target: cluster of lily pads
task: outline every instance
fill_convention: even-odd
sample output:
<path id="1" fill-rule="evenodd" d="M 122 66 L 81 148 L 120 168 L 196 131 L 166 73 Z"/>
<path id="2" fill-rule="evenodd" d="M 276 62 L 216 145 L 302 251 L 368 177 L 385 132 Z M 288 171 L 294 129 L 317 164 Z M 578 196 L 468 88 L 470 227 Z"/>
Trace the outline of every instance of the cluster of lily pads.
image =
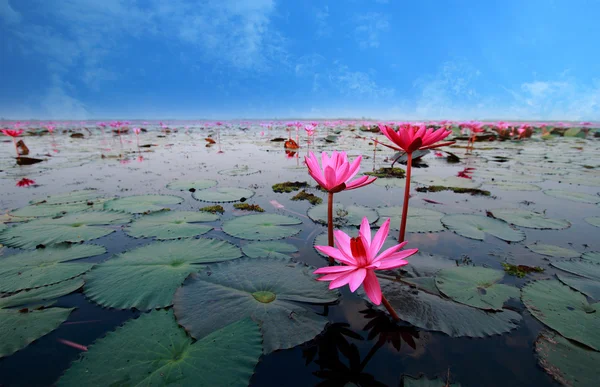
<path id="1" fill-rule="evenodd" d="M 310 306 L 336 303 L 341 295 L 315 279 L 314 269 L 289 258 L 298 248 L 282 240 L 302 232 L 300 218 L 273 213 L 238 216 L 220 223 L 219 215 L 193 211 L 167 210 L 185 201 L 180 195 L 143 195 L 108 197 L 96 190 L 81 190 L 59 195 L 52 195 L 10 212 L 9 224 L 0 223 L 0 243 L 23 251 L 0 259 L 0 326 L 0 357 L 8 356 L 50 332 L 67 320 L 73 309 L 52 306 L 58 298 L 82 288 L 85 297 L 104 307 L 148 312 L 99 339 L 63 376 L 58 385 L 129 383 L 196 385 L 247 385 L 262 354 L 293 347 L 312 339 L 324 331 L 329 321 Z M 526 248 L 550 258 L 550 266 L 559 269 L 555 278 L 532 281 L 520 289 L 503 283 L 505 272 L 481 266 L 457 265 L 453 260 L 421 252 L 410 258 L 410 264 L 379 278 L 382 289 L 401 319 L 421 329 L 442 332 L 453 337 L 481 337 L 505 333 L 520 326 L 522 315 L 504 306 L 509 298 L 521 298 L 528 311 L 556 333 L 545 333 L 535 343 L 543 368 L 558 367 L 561 371 L 559 381 L 576 385 L 585 379 L 579 372 L 582 366 L 597 360 L 600 343 L 597 302 L 600 296 L 600 253 L 591 251 L 583 253 L 540 243 L 529 243 Z M 410 207 L 406 223 L 406 233 L 429 233 L 449 230 L 469 239 L 483 240 L 489 235 L 514 244 L 525 240 L 524 229 L 559 230 L 571 227 L 569 220 L 551 218 L 540 212 L 511 208 L 491 209 L 487 216 L 469 213 L 446 213 L 428 208 Z M 411 181 L 423 186 L 478 187 L 483 183 L 504 190 L 540 189 L 541 173 L 548 173 L 545 178 L 590 185 L 599 180 L 595 173 L 582 178 L 551 174 L 551 167 L 526 165 L 517 173 L 497 168 L 490 171 L 476 170 L 472 179 L 433 176 L 416 172 Z M 333 220 L 335 227 L 344 227 L 348 235 L 356 235 L 356 228 L 365 216 L 371 225 L 380 225 L 390 217 L 392 228 L 399 229 L 404 206 L 368 207 L 335 203 Z M 215 180 L 173 180 L 166 187 L 204 202 L 225 203 L 252 198 L 255 192 L 248 188 L 220 186 Z M 92 242 L 121 229 L 132 238 L 152 238 L 151 243 L 108 257 L 105 248 Z M 600 203 L 599 195 L 563 189 L 544 189 L 549 198 L 592 204 Z M 327 204 L 309 207 L 307 216 L 318 224 L 328 224 Z M 230 242 L 202 236 L 219 226 L 226 235 L 247 241 L 241 248 Z M 395 188 L 405 188 L 403 178 L 381 178 L 375 184 Z M 251 168 L 235 168 L 222 173 L 231 176 L 245 176 L 259 171 Z M 592 214 L 586 220 L 591 226 L 599 226 L 599 217 Z M 327 234 L 316 237 L 315 245 L 327 245 Z"/>

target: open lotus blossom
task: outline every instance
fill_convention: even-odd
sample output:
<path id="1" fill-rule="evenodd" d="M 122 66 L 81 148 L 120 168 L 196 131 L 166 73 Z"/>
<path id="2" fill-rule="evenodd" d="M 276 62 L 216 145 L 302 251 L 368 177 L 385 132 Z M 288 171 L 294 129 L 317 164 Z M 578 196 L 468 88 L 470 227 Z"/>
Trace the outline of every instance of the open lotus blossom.
<path id="1" fill-rule="evenodd" d="M 9 136 L 15 138 L 20 136 L 23 132 L 23 130 L 21 129 L 17 130 L 3 129 L 1 131 L 4 135 Z"/>
<path id="2" fill-rule="evenodd" d="M 31 185 L 35 184 L 35 181 L 27 178 L 24 178 L 20 180 L 16 183 L 17 188 L 18 187 L 27 187 Z"/>
<path id="3" fill-rule="evenodd" d="M 389 233 L 390 218 L 386 220 L 371 240 L 371 231 L 368 219 L 364 217 L 357 237 L 352 238 L 340 230 L 335 230 L 336 247 L 324 246 L 314 246 L 317 250 L 331 257 L 343 265 L 319 268 L 313 273 L 325 275 L 317 280 L 322 281 L 331 281 L 328 288 L 335 289 L 348 284 L 352 292 L 356 291 L 362 283 L 366 294 L 374 304 L 379 305 L 382 301 L 382 294 L 379 282 L 375 274 L 375 270 L 388 270 L 404 266 L 408 264 L 407 258 L 418 252 L 418 249 L 401 250 L 408 242 L 403 242 L 393 246 L 379 253 Z"/>
<path id="4" fill-rule="evenodd" d="M 321 158 L 322 170 L 316 157 L 312 151 L 305 159 L 310 176 L 313 177 L 322 188 L 331 193 L 336 193 L 341 191 L 354 189 L 368 185 L 377 180 L 374 177 L 364 176 L 351 181 L 358 172 L 360 167 L 362 156 L 358 156 L 352 163 L 349 162 L 346 153 L 334 151 L 330 158 L 326 152 L 322 152 Z"/>
<path id="5" fill-rule="evenodd" d="M 403 151 L 407 153 L 411 153 L 418 149 L 428 149 L 437 148 L 442 146 L 451 144 L 453 142 L 443 143 L 437 143 L 449 136 L 452 132 L 452 130 L 427 128 L 425 125 L 401 124 L 399 130 L 395 131 L 392 127 L 380 124 L 379 127 L 382 133 L 399 148 L 393 147 L 392 148 L 399 151 Z"/>

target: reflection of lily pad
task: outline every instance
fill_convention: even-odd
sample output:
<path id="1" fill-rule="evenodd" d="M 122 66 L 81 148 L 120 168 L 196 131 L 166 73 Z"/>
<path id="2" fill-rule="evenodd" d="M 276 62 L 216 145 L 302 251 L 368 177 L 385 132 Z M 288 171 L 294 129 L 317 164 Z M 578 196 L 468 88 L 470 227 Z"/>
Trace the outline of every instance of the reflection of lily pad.
<path id="1" fill-rule="evenodd" d="M 17 310 L 0 309 L 0 341 L 0 358 L 10 355 L 19 350 L 24 348 L 32 342 L 49 333 L 54 330 L 68 318 L 73 309 L 59 308 L 51 308 L 40 310 L 34 310 L 22 313 Z"/>
<path id="2" fill-rule="evenodd" d="M 543 244 L 532 244 L 525 246 L 530 250 L 536 253 L 547 256 L 558 258 L 573 258 L 580 257 L 581 253 L 571 249 L 560 247 L 555 245 Z"/>
<path id="3" fill-rule="evenodd" d="M 436 274 L 436 286 L 441 292 L 455 301 L 467 305 L 486 310 L 494 310 L 501 311 L 504 303 L 510 298 L 518 298 L 520 293 L 518 288 L 498 283 L 504 276 L 504 272 L 487 268 L 468 266 L 461 266 L 452 268 L 444 269 Z"/>
<path id="4" fill-rule="evenodd" d="M 241 248 L 245 255 L 252 258 L 267 257 L 288 258 L 288 253 L 293 253 L 298 251 L 297 247 L 291 244 L 286 242 L 276 241 L 257 241 L 245 245 Z"/>
<path id="5" fill-rule="evenodd" d="M 60 204 L 79 203 L 91 201 L 96 200 L 103 195 L 98 191 L 93 189 L 88 189 L 86 190 L 80 190 L 62 194 L 52 195 L 45 198 L 46 199 L 33 200 L 29 203 L 33 204 L 42 203 L 50 205 L 51 204 Z"/>
<path id="6" fill-rule="evenodd" d="M 253 191 L 244 188 L 232 187 L 218 187 L 197 191 L 192 194 L 192 195 L 196 200 L 208 202 L 234 202 L 250 198 L 254 195 Z"/>
<path id="7" fill-rule="evenodd" d="M 445 215 L 441 212 L 423 208 L 409 207 L 406 225 L 406 232 L 412 232 L 423 233 L 444 231 L 445 229 L 441 222 L 441 218 Z M 389 207 L 378 207 L 377 210 L 380 216 L 377 225 L 380 226 L 389 218 L 391 219 L 390 228 L 393 229 L 398 230 L 402 214 L 402 206 L 391 206 Z"/>
<path id="8" fill-rule="evenodd" d="M 92 211 L 90 212 L 68 214 L 59 218 L 42 218 L 18 225 L 5 230 L 0 235 L 0 242 L 8 246 L 28 249 L 32 249 L 39 245 L 43 245 L 47 246 L 64 242 L 70 242 L 74 243 L 96 239 L 114 232 L 115 228 L 100 227 L 106 225 L 113 225 L 126 223 L 130 221 L 130 216 L 116 213 Z"/>
<path id="9" fill-rule="evenodd" d="M 222 229 L 225 233 L 238 238 L 252 240 L 270 240 L 281 239 L 295 235 L 301 231 L 300 228 L 294 226 L 302 223 L 302 221 L 292 217 L 276 214 L 255 214 L 237 217 L 224 222 Z"/>
<path id="10" fill-rule="evenodd" d="M 36 309 L 42 306 L 47 307 L 53 304 L 55 299 L 73 292 L 81 288 L 84 283 L 83 277 L 81 276 L 51 285 L 29 290 L 24 290 L 9 296 L 0 298 L 0 309 L 19 307 L 21 308 L 26 307 L 30 309 Z"/>
<path id="11" fill-rule="evenodd" d="M 549 327 L 558 332 L 563 336 L 586 345 L 596 350 L 600 350 L 600 332 L 599 303 L 589 304 L 584 295 L 555 280 L 534 281 L 522 288 L 522 301 L 533 316 Z"/>
<path id="12" fill-rule="evenodd" d="M 205 212 L 179 211 L 168 211 L 146 215 L 134 221 L 126 230 L 128 235 L 138 238 L 147 238 L 154 237 L 160 240 L 183 238 L 192 237 L 204 234 L 213 229 L 214 227 L 197 223 L 202 222 L 211 222 L 219 219 L 218 215 L 212 214 Z"/>
<path id="13" fill-rule="evenodd" d="M 566 386 L 581 387 L 596 386 L 600 378 L 600 369 L 597 364 L 600 364 L 600 353 L 587 349 L 568 340 L 554 333 L 546 332 L 539 336 L 535 344 L 535 348 L 540 365 L 545 371 L 561 384 Z"/>
<path id="14" fill-rule="evenodd" d="M 79 259 L 104 254 L 106 251 L 104 247 L 95 245 L 76 245 L 69 247 L 59 246 L 25 252 L 7 257 L 0 260 L 0 292 L 14 292 L 19 290 L 35 288 L 60 282 L 77 276 L 90 270 L 95 264 L 88 262 L 72 261 Z"/>
<path id="15" fill-rule="evenodd" d="M 175 180 L 169 183 L 166 188 L 173 190 L 185 191 L 194 190 L 200 190 L 207 189 L 213 187 L 217 185 L 217 181 L 208 179 L 200 179 L 198 180 Z"/>
<path id="16" fill-rule="evenodd" d="M 380 279 L 382 290 L 401 319 L 425 330 L 440 331 L 445 333 L 452 337 L 482 337 L 505 333 L 516 328 L 521 320 L 521 316 L 517 313 L 509 310 L 491 313 L 454 302 L 437 296 L 422 292 L 414 292 L 408 287 L 392 281 Z"/>
<path id="17" fill-rule="evenodd" d="M 178 241 L 157 242 L 134 249 L 98 265 L 86 275 L 86 283 L 84 289 L 85 295 L 96 303 L 108 307 L 124 309 L 131 308 L 145 310 L 170 306 L 175 291 L 189 274 L 203 269 L 207 263 L 218 262 L 235 259 L 241 256 L 240 249 L 227 242 L 213 239 L 187 239 Z"/>
<path id="18" fill-rule="evenodd" d="M 471 239 L 484 240 L 486 233 L 506 241 L 513 242 L 518 242 L 525 239 L 525 234 L 520 230 L 513 229 L 508 223 L 500 220 L 478 215 L 460 214 L 451 214 L 445 216 L 441 219 L 442 223 L 450 230 L 458 234 Z"/>
<path id="19" fill-rule="evenodd" d="M 175 205 L 183 202 L 183 198 L 171 195 L 137 195 L 135 196 L 124 197 L 111 200 L 105 203 L 105 209 L 115 211 L 119 211 L 134 214 L 138 214 L 150 212 L 154 212 L 163 210 L 171 205 Z"/>
<path id="20" fill-rule="evenodd" d="M 492 210 L 494 217 L 505 221 L 506 222 L 522 227 L 538 229 L 553 229 L 555 230 L 568 228 L 571 224 L 565 220 L 547 218 L 542 214 L 531 211 L 516 209 L 512 209 L 496 209 Z"/>
<path id="21" fill-rule="evenodd" d="M 362 206 L 355 205 L 345 206 L 339 203 L 334 203 L 333 210 L 333 222 L 336 227 L 358 226 L 361 224 L 363 217 L 367 217 L 370 223 L 376 222 L 379 218 L 378 212 L 374 209 Z M 310 208 L 307 213 L 308 217 L 315 222 L 326 225 L 328 221 L 328 216 L 327 214 L 328 204 L 322 204 Z"/>
<path id="22" fill-rule="evenodd" d="M 189 277 L 177 292 L 174 299 L 174 309 L 179 323 L 196 339 L 201 339 L 214 330 L 223 327 L 240 318 L 250 317 L 260 325 L 264 341 L 264 352 L 268 353 L 280 349 L 292 348 L 313 338 L 324 329 L 329 320 L 302 305 L 305 304 L 324 304 L 336 301 L 338 297 L 338 292 L 328 290 L 327 284 L 316 280 L 312 273 L 313 269 L 286 259 L 274 258 L 247 258 L 232 262 L 215 265 L 211 265 L 210 270 Z"/>
<path id="23" fill-rule="evenodd" d="M 546 195 L 561 199 L 565 199 L 579 202 L 595 204 L 600 202 L 600 196 L 596 195 L 586 194 L 587 193 L 576 192 L 561 190 L 549 189 L 551 190 L 545 190 L 543 191 Z"/>
<path id="24" fill-rule="evenodd" d="M 214 332 L 202 339 L 194 343 L 178 325 L 173 317 L 172 311 L 162 311 L 151 312 L 129 322 L 92 344 L 79 360 L 75 361 L 59 381 L 58 386 L 161 386 L 165 385 L 182 386 L 247 386 L 262 352 L 260 332 L 257 325 L 249 319 L 243 319 Z"/>

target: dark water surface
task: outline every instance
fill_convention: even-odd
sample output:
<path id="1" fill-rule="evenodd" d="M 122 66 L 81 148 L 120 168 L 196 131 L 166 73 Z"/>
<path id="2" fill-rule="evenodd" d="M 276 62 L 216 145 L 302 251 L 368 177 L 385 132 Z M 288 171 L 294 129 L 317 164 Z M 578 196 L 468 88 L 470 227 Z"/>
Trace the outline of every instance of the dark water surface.
<path id="1" fill-rule="evenodd" d="M 0 143 L 0 210 L 6 212 L 47 196 L 87 188 L 95 188 L 109 196 L 126 196 L 140 194 L 168 194 L 184 197 L 185 201 L 171 210 L 194 210 L 212 204 L 195 200 L 190 193 L 167 190 L 166 185 L 174 179 L 216 179 L 220 185 L 249 188 L 256 192 L 248 203 L 261 205 L 268 213 L 279 213 L 300 218 L 303 222 L 301 233 L 285 240 L 297 246 L 300 252 L 292 254 L 294 259 L 315 266 L 324 266 L 326 262 L 313 248 L 313 239 L 327 229 L 305 216 L 311 204 L 289 200 L 296 193 L 273 193 L 271 185 L 285 181 L 305 181 L 314 184 L 302 163 L 308 148 L 302 138 L 300 152 L 289 158 L 280 142 L 269 142 L 272 137 L 288 137 L 284 129 L 242 131 L 236 128 L 222 129 L 221 143 L 206 148 L 205 137 L 215 131 L 195 129 L 166 134 L 158 130 L 140 134 L 139 143 L 158 145 L 138 151 L 135 135 L 114 136 L 97 131 L 83 139 L 74 139 L 65 134 L 24 138 L 34 157 L 49 158 L 45 162 L 31 166 L 15 167 L 11 143 Z M 327 330 L 311 341 L 292 349 L 279 351 L 262 357 L 251 380 L 251 386 L 342 386 L 347 384 L 399 386 L 402 375 L 450 378 L 464 386 L 548 386 L 557 384 L 538 364 L 533 345 L 543 325 L 530 314 L 519 300 L 511 300 L 506 306 L 521 313 L 523 319 L 518 328 L 508 333 L 485 338 L 451 338 L 443 333 L 426 331 L 403 324 L 394 327 L 381 312 L 376 311 L 345 287 L 338 305 L 313 308 L 317 313 L 326 314 L 331 323 Z M 524 247 L 536 241 L 571 248 L 580 252 L 600 250 L 599 230 L 582 220 L 589 216 L 600 216 L 600 206 L 549 197 L 541 191 L 506 191 L 485 184 L 480 188 L 490 190 L 493 197 L 480 197 L 448 192 L 422 193 L 412 190 L 411 207 L 428 208 L 443 212 L 483 214 L 496 208 L 519 208 L 546 213 L 548 217 L 568 220 L 573 226 L 564 230 L 537 230 L 522 228 L 526 235 L 526 241 L 510 244 L 489 235 L 484 242 L 468 239 L 449 231 L 419 234 L 408 233 L 408 247 L 458 260 L 470 259 L 475 265 L 501 269 L 501 261 L 543 267 L 547 271 L 521 278 L 506 276 L 503 282 L 520 287 L 533 279 L 547 278 L 555 272 L 544 257 Z M 561 176 L 599 181 L 598 141 L 559 138 L 549 143 L 534 139 L 520 143 L 477 143 L 474 155 L 465 156 L 462 148 L 448 149 L 464 158 L 459 164 L 451 164 L 431 154 L 424 157 L 429 168 L 414 169 L 414 175 L 454 176 L 467 165 L 479 170 L 506 171 L 516 176 L 524 171 L 541 179 L 532 183 L 544 189 L 556 188 L 592 194 L 598 194 L 598 186 L 562 182 Z M 61 343 L 60 339 L 87 346 L 130 319 L 141 315 L 138 311 L 107 309 L 88 301 L 81 290 L 59 299 L 55 306 L 76 308 L 67 321 L 54 331 L 12 355 L 0 360 L 0 386 L 47 386 L 55 383 L 82 351 Z M 384 159 L 392 155 L 391 151 L 379 149 L 373 159 L 373 147 L 368 139 L 354 138 L 373 134 L 344 130 L 336 143 L 326 143 L 318 138 L 311 150 L 346 150 L 351 157 L 363 154 L 362 172 L 389 165 Z M 401 204 L 403 189 L 373 185 L 335 195 L 336 202 L 374 207 Z M 116 232 L 92 242 L 107 247 L 108 253 L 87 260 L 101 262 L 118 253 L 149 243 L 152 239 L 133 239 L 119 228 Z M 248 242 L 228 236 L 219 229 L 223 221 L 245 213 L 233 209 L 232 203 L 224 203 L 225 213 L 213 224 L 215 229 L 202 236 L 226 240 L 240 246 Z M 219 171 L 240 166 L 258 169 L 259 173 L 243 176 L 223 176 Z M 389 339 L 369 338 L 365 326 L 375 318 Z M 14 183 L 23 177 L 36 180 L 36 187 L 18 188 Z M 509 162 L 493 162 L 493 155 L 507 155 Z M 19 251 L 5 247 L 0 256 L 8 256 Z M 273 199 L 285 207 L 277 210 L 271 203 Z M 544 168 L 556 174 L 543 174 L 535 168 Z M 583 164 L 592 165 L 597 169 L 583 170 Z M 325 200 L 325 194 L 312 190 Z M 443 204 L 427 203 L 424 198 Z"/>

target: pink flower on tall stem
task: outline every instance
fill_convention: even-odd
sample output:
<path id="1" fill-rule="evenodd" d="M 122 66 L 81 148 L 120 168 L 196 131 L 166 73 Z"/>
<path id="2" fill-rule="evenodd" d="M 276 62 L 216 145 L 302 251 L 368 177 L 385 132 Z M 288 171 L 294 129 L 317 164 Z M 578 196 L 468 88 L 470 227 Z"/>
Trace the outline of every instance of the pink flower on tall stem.
<path id="1" fill-rule="evenodd" d="M 317 158 L 313 152 L 309 152 L 309 156 L 305 156 L 305 161 L 310 175 L 322 188 L 328 192 L 328 242 L 329 246 L 333 246 L 333 195 L 344 190 L 350 190 L 362 187 L 372 183 L 377 179 L 373 177 L 363 176 L 351 181 L 359 171 L 362 157 L 360 156 L 350 163 L 345 152 L 338 152 L 334 151 L 330 158 L 326 152 L 322 152 L 321 159 L 321 167 Z M 333 264 L 333 257 L 328 260 Z"/>
<path id="2" fill-rule="evenodd" d="M 18 150 L 16 138 L 20 136 L 23 132 L 22 128 L 18 130 L 2 129 L 1 131 L 3 134 L 12 138 L 16 153 L 17 158 L 21 157 Z"/>
<path id="3" fill-rule="evenodd" d="M 376 305 L 383 303 L 394 319 L 399 320 L 397 315 L 383 294 L 378 280 L 375 274 L 375 270 L 388 270 L 404 266 L 408 264 L 407 258 L 418 252 L 418 249 L 401 250 L 408 242 L 403 242 L 387 249 L 379 254 L 389 232 L 390 218 L 386 220 L 371 240 L 371 231 L 368 219 L 364 217 L 357 237 L 352 238 L 339 229 L 335 231 L 336 248 L 329 246 L 314 246 L 317 250 L 337 260 L 343 266 L 333 266 L 316 269 L 315 274 L 325 274 L 317 280 L 321 281 L 330 281 L 329 289 L 338 288 L 348 284 L 352 292 L 356 291 L 361 283 L 368 298 Z"/>
<path id="4" fill-rule="evenodd" d="M 453 132 L 450 130 L 428 128 L 424 125 L 401 124 L 398 131 L 386 125 L 381 124 L 379 125 L 381 132 L 397 146 L 383 145 L 398 151 L 405 151 L 407 156 L 406 180 L 403 207 L 399 235 L 399 242 L 403 242 L 405 237 L 406 222 L 407 218 L 412 164 L 412 153 L 417 150 L 432 149 L 447 145 L 453 144 L 454 141 L 439 143 Z"/>

